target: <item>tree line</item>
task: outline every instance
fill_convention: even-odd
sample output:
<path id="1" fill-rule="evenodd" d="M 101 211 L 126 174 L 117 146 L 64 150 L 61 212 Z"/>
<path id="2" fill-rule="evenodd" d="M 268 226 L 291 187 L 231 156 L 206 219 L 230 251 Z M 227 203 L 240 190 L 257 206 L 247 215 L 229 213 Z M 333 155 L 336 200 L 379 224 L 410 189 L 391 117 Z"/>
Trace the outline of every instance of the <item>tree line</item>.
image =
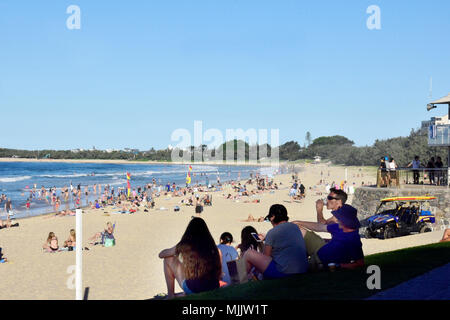
<path id="1" fill-rule="evenodd" d="M 382 140 L 376 140 L 372 146 L 356 147 L 354 142 L 345 137 L 339 135 L 318 137 L 312 141 L 309 131 L 306 138 L 308 145 L 301 146 L 297 141 L 289 141 L 273 149 L 269 144 L 257 145 L 250 145 L 246 142 L 241 140 L 235 140 L 227 142 L 215 149 L 209 150 L 207 145 L 192 146 L 186 150 L 176 149 L 168 149 L 156 150 L 152 148 L 147 151 L 118 151 L 108 152 L 100 150 L 87 150 L 74 152 L 70 150 L 23 150 L 0 148 L 0 158 L 6 158 L 13 157 L 31 159 L 82 159 L 153 161 L 172 161 L 173 153 L 188 160 L 205 161 L 219 158 L 225 160 L 246 160 L 253 159 L 261 160 L 266 157 L 270 157 L 273 152 L 278 152 L 279 158 L 284 161 L 310 160 L 317 156 L 330 161 L 335 164 L 362 166 L 363 165 L 378 166 L 381 158 L 386 156 L 394 158 L 398 166 L 405 167 L 417 154 L 424 163 L 432 157 L 440 156 L 445 164 L 447 157 L 447 148 L 429 147 L 427 141 L 427 133 L 420 130 L 412 130 L 409 136 L 393 138 Z M 234 151 L 227 153 L 227 147 L 233 147 Z"/>

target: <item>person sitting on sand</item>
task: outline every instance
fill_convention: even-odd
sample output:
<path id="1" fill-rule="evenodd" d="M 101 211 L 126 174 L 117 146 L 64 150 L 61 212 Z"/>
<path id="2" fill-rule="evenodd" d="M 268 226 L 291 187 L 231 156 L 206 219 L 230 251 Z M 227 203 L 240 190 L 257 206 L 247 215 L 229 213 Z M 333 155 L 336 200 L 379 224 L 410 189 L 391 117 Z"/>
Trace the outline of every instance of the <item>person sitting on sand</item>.
<path id="1" fill-rule="evenodd" d="M 443 238 L 439 241 L 442 242 L 446 242 L 450 241 L 450 228 L 448 228 L 444 231 Z"/>
<path id="2" fill-rule="evenodd" d="M 70 247 L 75 248 L 76 246 L 76 234 L 74 229 L 71 229 L 70 232 L 68 239 L 64 242 L 64 246 L 65 248 Z"/>
<path id="3" fill-rule="evenodd" d="M 245 220 L 240 220 L 243 222 L 264 222 L 265 218 L 263 217 L 262 216 L 257 219 L 252 216 L 252 214 L 249 214 L 248 218 Z"/>
<path id="4" fill-rule="evenodd" d="M 104 246 L 114 246 L 115 244 L 115 240 L 114 233 L 115 225 L 111 224 L 111 222 L 107 222 L 106 228 L 104 231 L 96 233 L 95 235 L 88 239 L 91 240 L 90 244 L 95 245 L 100 244 Z"/>
<path id="5" fill-rule="evenodd" d="M 50 233 L 49 236 L 49 238 L 47 240 L 47 246 L 44 245 L 44 250 L 51 253 L 60 251 L 59 245 L 58 242 L 58 238 L 56 237 L 54 233 Z M 50 234 L 54 234 L 51 237 L 50 239 Z"/>
<path id="6" fill-rule="evenodd" d="M 262 240 L 265 240 L 264 253 L 260 253 L 254 250 L 247 250 L 243 257 L 247 263 L 247 271 L 250 272 L 253 267 L 263 274 L 264 279 L 275 279 L 282 278 L 294 274 L 304 273 L 308 270 L 308 265 L 305 242 L 299 228 L 295 224 L 288 222 L 287 209 L 283 205 L 277 204 L 271 206 L 267 217 L 273 225 L 273 227 Z"/>
<path id="7" fill-rule="evenodd" d="M 48 248 L 49 250 L 50 243 L 53 237 L 55 237 L 55 233 L 54 232 L 50 232 L 45 243 L 43 245 L 43 249 L 47 250 Z"/>
<path id="8" fill-rule="evenodd" d="M 95 202 L 93 206 L 92 205 L 92 209 L 98 209 L 102 208 L 102 207 L 97 199 L 96 201 L 95 199 Z"/>
<path id="9" fill-rule="evenodd" d="M 181 287 L 185 294 L 197 293 L 216 289 L 220 287 L 220 281 L 222 274 L 221 254 L 214 241 L 204 220 L 200 218 L 194 217 L 187 226 L 186 230 L 181 239 L 174 247 L 162 250 L 159 254 L 159 258 L 164 259 L 164 272 L 168 293 L 169 300 L 175 296 L 175 279 Z"/>
<path id="10" fill-rule="evenodd" d="M 312 270 L 319 270 L 327 266 L 331 263 L 338 264 L 348 264 L 354 262 L 363 263 L 364 256 L 361 242 L 359 232 L 360 223 L 357 217 L 357 210 L 349 205 L 345 204 L 332 212 L 333 216 L 337 219 L 337 223 L 326 224 L 318 222 L 294 221 L 293 223 L 297 225 L 300 229 L 306 244 L 307 253 L 310 258 L 309 263 Z M 332 239 L 328 242 L 314 232 L 327 232 L 331 233 Z"/>

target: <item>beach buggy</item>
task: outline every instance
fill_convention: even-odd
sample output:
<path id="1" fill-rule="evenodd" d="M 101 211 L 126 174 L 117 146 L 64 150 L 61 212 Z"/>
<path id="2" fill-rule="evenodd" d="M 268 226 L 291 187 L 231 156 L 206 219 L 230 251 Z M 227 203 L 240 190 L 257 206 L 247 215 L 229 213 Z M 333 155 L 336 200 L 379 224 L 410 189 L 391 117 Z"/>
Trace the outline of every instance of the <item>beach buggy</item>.
<path id="1" fill-rule="evenodd" d="M 417 197 L 395 197 L 382 199 L 380 204 L 377 209 L 376 213 L 365 221 L 364 225 L 366 225 L 365 234 L 365 238 L 382 238 L 386 239 L 391 238 L 408 235 L 412 233 L 422 233 L 432 231 L 431 224 L 435 222 L 435 215 L 431 212 L 430 201 L 436 199 L 435 197 L 425 196 Z"/>

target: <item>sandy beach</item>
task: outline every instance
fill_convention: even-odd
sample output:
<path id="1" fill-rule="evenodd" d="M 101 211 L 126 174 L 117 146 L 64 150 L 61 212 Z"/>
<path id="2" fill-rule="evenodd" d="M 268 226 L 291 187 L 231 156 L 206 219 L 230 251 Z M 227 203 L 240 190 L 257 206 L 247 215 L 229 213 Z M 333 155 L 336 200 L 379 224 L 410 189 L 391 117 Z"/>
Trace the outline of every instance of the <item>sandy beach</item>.
<path id="1" fill-rule="evenodd" d="M 148 299 L 159 293 L 167 293 L 163 271 L 163 261 L 157 257 L 161 250 L 175 245 L 180 239 L 189 221 L 194 214 L 194 207 L 180 206 L 181 197 L 171 198 L 163 195 L 156 199 L 156 207 L 147 213 L 142 210 L 132 215 L 114 214 L 111 208 L 86 210 L 83 219 L 83 247 L 87 246 L 91 249 L 83 252 L 83 287 L 89 287 L 89 299 Z M 75 299 L 75 290 L 67 288 L 73 280 L 74 273 L 67 273 L 75 263 L 75 252 L 43 253 L 42 246 L 49 232 L 55 232 L 61 246 L 69 234 L 69 230 L 75 227 L 75 217 L 60 217 L 50 218 L 40 216 L 18 221 L 19 227 L 0 230 L 0 245 L 10 262 L 0 265 L 3 289 L 0 293 L 0 299 Z M 266 233 L 272 226 L 267 222 L 241 222 L 251 214 L 256 218 L 266 215 L 270 206 L 276 203 L 284 204 L 288 210 L 290 220 L 316 221 L 315 201 L 326 196 L 324 186 L 316 186 L 320 179 L 322 170 L 326 180 L 339 182 L 344 180 L 344 168 L 335 166 L 331 167 L 324 165 L 306 165 L 303 171 L 299 173 L 299 178 L 306 188 L 306 198 L 300 202 L 291 203 L 288 194 L 291 183 L 291 174 L 275 176 L 274 181 L 282 184 L 280 190 L 259 194 L 260 203 L 235 202 L 224 198 L 223 194 L 232 193 L 230 187 L 225 187 L 223 191 L 213 192 L 213 206 L 205 208 L 202 214 L 216 242 L 224 231 L 231 232 L 235 239 L 234 245 L 239 244 L 241 228 L 252 224 L 259 232 Z M 438 242 L 442 236 L 442 230 L 428 233 L 386 240 L 372 239 L 362 239 L 364 254 L 370 254 Z M 108 221 L 115 222 L 117 245 L 111 248 L 104 248 L 100 246 L 88 246 L 88 237 L 102 230 Z M 348 167 L 348 181 L 360 187 L 362 180 L 367 184 L 373 184 L 376 179 L 374 171 L 365 168 L 361 171 L 356 167 Z M 178 204 L 182 211 L 174 212 L 172 208 Z M 331 217 L 330 213 L 326 211 L 325 217 Z M 365 177 L 357 177 L 362 171 Z M 162 206 L 169 210 L 159 210 Z M 177 284 L 176 291 L 181 291 Z M 351 195 L 348 202 L 352 202 Z"/>

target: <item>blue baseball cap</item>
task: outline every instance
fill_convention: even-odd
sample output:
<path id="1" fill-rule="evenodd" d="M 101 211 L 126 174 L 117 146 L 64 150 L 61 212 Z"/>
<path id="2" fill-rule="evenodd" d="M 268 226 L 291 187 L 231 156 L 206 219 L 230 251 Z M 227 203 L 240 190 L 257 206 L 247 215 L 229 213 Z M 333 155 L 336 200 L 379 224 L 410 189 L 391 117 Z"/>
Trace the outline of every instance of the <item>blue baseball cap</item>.
<path id="1" fill-rule="evenodd" d="M 360 227 L 360 223 L 357 217 L 357 209 L 345 203 L 342 207 L 335 211 L 332 211 L 332 213 L 342 224 L 348 228 L 353 229 L 359 229 Z"/>

